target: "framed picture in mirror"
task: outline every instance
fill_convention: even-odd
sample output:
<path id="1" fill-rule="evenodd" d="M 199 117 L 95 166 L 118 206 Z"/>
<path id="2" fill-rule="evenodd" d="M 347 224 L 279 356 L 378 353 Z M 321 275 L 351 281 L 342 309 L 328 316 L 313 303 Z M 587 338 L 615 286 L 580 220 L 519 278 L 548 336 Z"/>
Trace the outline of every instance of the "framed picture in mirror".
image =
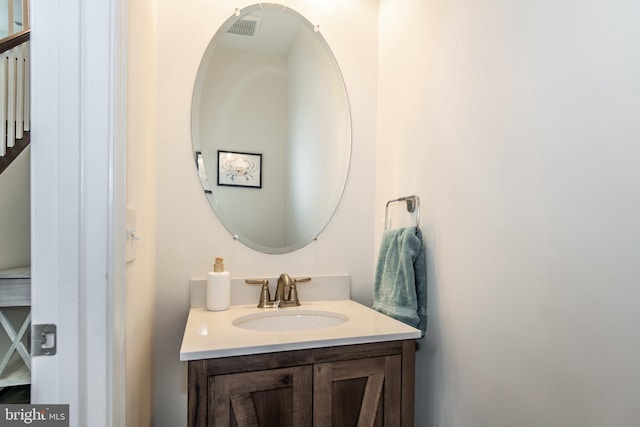
<path id="1" fill-rule="evenodd" d="M 234 186 L 239 187 L 262 188 L 262 154 L 230 151 L 218 150 L 218 177 L 217 184 L 220 186 Z"/>

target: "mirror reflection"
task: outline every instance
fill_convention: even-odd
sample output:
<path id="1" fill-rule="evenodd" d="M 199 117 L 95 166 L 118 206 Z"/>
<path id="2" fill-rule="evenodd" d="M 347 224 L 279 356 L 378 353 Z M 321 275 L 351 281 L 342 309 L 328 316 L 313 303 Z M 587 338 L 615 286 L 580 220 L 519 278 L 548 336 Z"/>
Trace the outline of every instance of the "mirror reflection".
<path id="1" fill-rule="evenodd" d="M 267 253 L 284 253 L 299 249 L 317 237 L 327 224 L 338 206 L 347 178 L 351 148 L 351 119 L 346 91 L 337 62 L 321 34 L 300 14 L 284 6 L 263 4 L 248 7 L 233 15 L 215 34 L 204 55 L 197 75 L 192 108 L 192 138 L 197 168 L 203 188 L 214 211 L 231 234 L 251 248 Z"/>

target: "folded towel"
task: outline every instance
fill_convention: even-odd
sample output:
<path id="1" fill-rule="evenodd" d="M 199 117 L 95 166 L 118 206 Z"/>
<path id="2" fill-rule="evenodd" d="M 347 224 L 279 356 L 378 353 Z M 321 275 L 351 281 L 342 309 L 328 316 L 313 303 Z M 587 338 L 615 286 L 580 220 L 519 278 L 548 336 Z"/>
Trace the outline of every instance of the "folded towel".
<path id="1" fill-rule="evenodd" d="M 427 300 L 426 293 L 426 264 L 421 231 L 416 227 L 409 227 L 400 229 L 384 231 L 376 270 L 374 294 L 374 309 L 421 330 L 424 334 L 427 322 L 426 307 Z"/>

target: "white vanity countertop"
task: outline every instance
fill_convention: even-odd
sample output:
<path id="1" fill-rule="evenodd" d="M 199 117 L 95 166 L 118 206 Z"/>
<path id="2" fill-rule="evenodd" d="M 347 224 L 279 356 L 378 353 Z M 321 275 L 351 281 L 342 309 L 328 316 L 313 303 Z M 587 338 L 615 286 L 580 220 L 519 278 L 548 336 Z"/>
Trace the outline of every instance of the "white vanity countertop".
<path id="1" fill-rule="evenodd" d="M 351 300 L 338 300 L 336 301 L 303 301 L 301 307 L 260 309 L 254 305 L 232 305 L 229 310 L 214 312 L 203 307 L 191 308 L 187 322 L 180 351 L 180 360 L 184 361 L 314 348 L 420 338 L 421 331 Z M 233 320 L 249 314 L 297 309 L 317 310 L 337 312 L 347 316 L 349 320 L 339 325 L 318 329 L 299 331 L 257 331 L 240 328 L 232 324 Z"/>

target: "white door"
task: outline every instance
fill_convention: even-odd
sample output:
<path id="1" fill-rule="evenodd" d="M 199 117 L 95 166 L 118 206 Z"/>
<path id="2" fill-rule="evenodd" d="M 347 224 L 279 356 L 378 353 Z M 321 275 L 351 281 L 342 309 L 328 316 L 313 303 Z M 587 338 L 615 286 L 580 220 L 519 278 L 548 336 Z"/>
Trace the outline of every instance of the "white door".
<path id="1" fill-rule="evenodd" d="M 124 159 L 122 91 L 124 73 L 121 23 L 125 21 L 119 9 L 125 0 L 96 1 L 86 0 L 31 0 L 32 123 L 31 127 L 32 293 L 32 324 L 57 324 L 57 354 L 32 358 L 32 404 L 70 404 L 70 426 L 109 426 L 124 425 L 124 342 L 123 328 L 124 244 L 126 233 L 124 223 Z"/>

